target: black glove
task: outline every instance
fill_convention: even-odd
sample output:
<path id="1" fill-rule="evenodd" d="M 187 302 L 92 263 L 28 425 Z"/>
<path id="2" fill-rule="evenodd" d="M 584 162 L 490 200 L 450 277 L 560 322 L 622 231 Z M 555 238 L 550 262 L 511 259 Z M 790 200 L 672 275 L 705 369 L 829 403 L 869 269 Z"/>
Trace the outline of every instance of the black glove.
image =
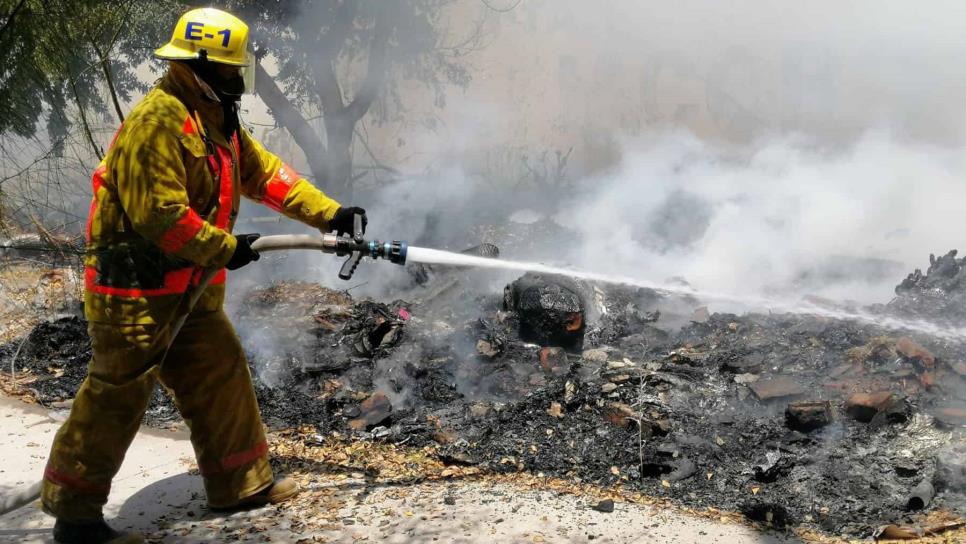
<path id="1" fill-rule="evenodd" d="M 259 238 L 261 234 L 253 233 L 251 234 L 240 234 L 235 236 L 236 240 L 236 248 L 226 266 L 227 270 L 236 270 L 254 261 L 258 261 L 261 255 L 251 248 L 251 244 Z"/>
<path id="2" fill-rule="evenodd" d="M 367 218 L 365 209 L 358 207 L 340 207 L 336 212 L 333 218 L 328 225 L 330 231 L 335 231 L 340 235 L 345 234 L 354 235 L 354 216 L 361 213 L 362 219 L 362 229 L 364 235 L 367 224 Z"/>

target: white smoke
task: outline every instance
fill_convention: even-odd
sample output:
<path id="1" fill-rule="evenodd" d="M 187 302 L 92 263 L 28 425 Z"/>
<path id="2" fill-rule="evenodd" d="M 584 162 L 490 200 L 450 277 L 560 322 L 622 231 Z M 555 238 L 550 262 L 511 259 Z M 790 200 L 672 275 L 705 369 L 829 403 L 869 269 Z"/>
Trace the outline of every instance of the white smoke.
<path id="1" fill-rule="evenodd" d="M 370 236 L 454 250 L 488 240 L 478 227 L 487 223 L 509 231 L 520 227 L 507 221 L 517 211 L 549 217 L 574 233 L 563 243 L 535 238 L 529 248 L 503 247 L 506 258 L 533 260 L 660 283 L 681 276 L 699 291 L 790 300 L 806 295 L 885 303 L 904 274 L 926 264 L 928 255 L 959 246 L 966 178 L 966 40 L 962 39 L 964 7 L 959 2 L 788 2 L 687 0 L 673 4 L 651 1 L 528 0 L 500 19 L 489 47 L 473 59 L 474 80 L 464 92 L 453 91 L 431 132 L 409 123 L 369 128 L 375 154 L 405 172 L 427 172 L 376 187 L 353 203 L 370 209 Z M 269 268 L 260 263 L 239 273 L 263 285 L 271 279 L 308 279 L 335 288 L 354 287 L 353 296 L 405 297 L 406 273 L 387 263 L 363 263 L 352 283 L 335 278 L 339 263 L 331 256 L 293 255 Z M 523 179 L 522 155 L 574 148 L 565 186 L 540 188 Z M 471 286 L 497 295 L 507 275 Z M 407 163 L 404 157 L 423 157 L 424 163 Z M 298 230 L 289 221 L 278 230 Z"/>
<path id="2" fill-rule="evenodd" d="M 484 240 L 473 228 L 481 224 L 503 225 L 517 208 L 535 208 L 578 233 L 568 244 L 538 244 L 530 255 L 504 251 L 509 258 L 543 261 L 657 281 L 678 275 L 700 289 L 739 294 L 816 295 L 867 302 L 887 300 L 904 273 L 925 265 L 928 255 L 959 246 L 966 172 L 966 42 L 963 38 L 966 5 L 950 0 L 915 3 L 887 0 L 793 2 L 685 0 L 671 4 L 654 0 L 529 0 L 490 21 L 488 46 L 468 58 L 474 79 L 465 90 L 450 89 L 447 108 L 433 112 L 441 121 L 427 131 L 410 122 L 369 127 L 375 153 L 406 172 L 427 171 L 425 175 L 378 187 L 355 203 L 370 209 L 370 235 L 455 250 Z M 522 150 L 533 161 L 539 151 L 574 148 L 568 176 L 574 187 L 552 191 L 512 182 L 522 158 L 507 155 L 495 172 L 484 168 L 502 148 Z M 402 272 L 385 263 L 364 263 L 354 284 L 369 283 L 353 293 L 393 296 Z M 327 258 L 292 256 L 285 270 L 272 270 L 272 276 L 294 275 L 344 288 Z M 448 33 L 460 37 L 478 21 L 480 5 L 454 5 Z M 406 92 L 416 106 L 425 90 L 417 85 Z M 618 150 L 602 158 L 601 134 Z M 406 164 L 408 156 L 422 157 L 425 164 Z"/>
<path id="3" fill-rule="evenodd" d="M 697 289 L 739 294 L 790 293 L 855 299 L 862 302 L 887 301 L 900 278 L 889 275 L 925 264 L 928 252 L 943 252 L 959 244 L 966 171 L 962 149 L 897 142 L 885 133 L 869 133 L 852 145 L 833 150 L 816 147 L 788 137 L 774 138 L 734 153 L 679 132 L 627 147 L 624 161 L 616 174 L 586 181 L 556 217 L 581 232 L 577 245 L 565 254 L 574 265 L 655 280 L 681 275 Z"/>
<path id="4" fill-rule="evenodd" d="M 533 0 L 500 17 L 491 46 L 474 58 L 475 81 L 440 114 L 446 122 L 431 135 L 407 131 L 408 147 L 438 159 L 426 176 L 378 189 L 369 201 L 374 235 L 404 238 L 448 249 L 485 240 L 469 232 L 482 221 L 506 227 L 508 217 L 521 208 L 534 208 L 577 233 L 566 243 L 537 243 L 527 254 L 506 247 L 503 255 L 656 281 L 680 275 L 698 289 L 740 295 L 766 295 L 792 299 L 808 294 L 867 302 L 885 302 L 905 273 L 926 265 L 928 255 L 959 246 L 966 156 L 966 41 L 962 40 L 964 6 L 957 2 L 790 2 L 687 0 L 673 4 L 654 1 L 591 3 L 575 0 Z M 532 161 L 539 151 L 574 147 L 567 179 L 573 186 L 550 188 L 508 183 L 518 172 L 500 179 L 480 174 L 481 155 L 490 158 L 499 149 L 521 149 Z M 503 161 L 507 168 L 519 167 L 520 158 Z"/>

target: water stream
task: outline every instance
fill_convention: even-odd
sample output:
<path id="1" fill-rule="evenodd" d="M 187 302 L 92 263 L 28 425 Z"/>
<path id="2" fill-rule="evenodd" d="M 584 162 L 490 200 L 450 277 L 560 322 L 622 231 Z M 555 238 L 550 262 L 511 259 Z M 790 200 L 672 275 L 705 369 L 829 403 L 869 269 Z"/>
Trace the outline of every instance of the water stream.
<path id="1" fill-rule="evenodd" d="M 796 300 L 731 294 L 697 290 L 690 287 L 662 284 L 632 277 L 571 269 L 532 262 L 487 258 L 433 249 L 409 246 L 406 262 L 446 266 L 483 268 L 560 275 L 595 282 L 625 285 L 650 289 L 670 295 L 692 296 L 707 302 L 716 302 L 737 305 L 752 311 L 799 314 L 854 321 L 891 329 L 903 329 L 926 334 L 946 340 L 966 340 L 966 328 L 917 319 L 907 319 L 886 315 L 876 314 L 860 309 L 849 309 L 824 306 L 804 300 Z"/>

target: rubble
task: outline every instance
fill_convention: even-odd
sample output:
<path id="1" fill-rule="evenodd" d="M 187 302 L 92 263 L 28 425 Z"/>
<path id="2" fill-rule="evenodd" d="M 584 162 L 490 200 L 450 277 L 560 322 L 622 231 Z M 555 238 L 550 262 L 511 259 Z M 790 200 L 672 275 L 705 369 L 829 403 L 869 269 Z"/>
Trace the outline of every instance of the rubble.
<path id="1" fill-rule="evenodd" d="M 872 537 L 877 540 L 887 539 L 900 540 L 919 540 L 932 536 L 937 536 L 956 529 L 963 527 L 966 523 L 960 522 L 948 522 L 932 526 L 924 527 L 902 527 L 893 524 L 881 526 L 873 532 Z"/>
<path id="2" fill-rule="evenodd" d="M 749 519 L 760 522 L 769 527 L 780 529 L 784 529 L 795 522 L 791 517 L 787 509 L 783 506 L 776 503 L 754 502 L 748 502 L 741 510 Z"/>
<path id="3" fill-rule="evenodd" d="M 310 284 L 284 283 L 248 294 L 234 314 L 249 356 L 264 419 L 274 429 L 314 429 L 302 439 L 308 445 L 337 436 L 361 445 L 384 444 L 420 453 L 454 473 L 514 474 L 523 471 L 611 489 L 616 486 L 699 509 L 731 510 L 776 529 L 800 524 L 832 534 L 868 537 L 882 525 L 911 526 L 918 522 L 908 510 L 911 491 L 924 480 L 936 487 L 920 511 L 963 511 L 966 503 L 966 448 L 962 447 L 966 385 L 958 365 L 966 363 L 966 341 L 807 315 L 698 313 L 702 303 L 689 297 L 672 298 L 644 289 L 596 285 L 528 274 L 501 293 L 462 291 L 441 302 L 432 277 L 409 301 L 360 300 Z M 20 341 L 25 345 L 14 366 L 44 404 L 68 399 L 79 384 L 89 351 L 82 319 L 69 322 L 54 321 L 0 347 L 0 367 L 9 366 Z M 943 304 L 947 298 L 966 300 L 965 289 L 948 278 L 948 260 L 905 283 L 897 300 L 873 309 L 891 315 L 932 315 L 928 304 Z M 165 424 L 165 419 L 148 415 L 149 424 Z M 932 386 L 921 378 L 927 372 L 935 377 Z M 928 290 L 942 285 L 942 296 Z"/>
<path id="4" fill-rule="evenodd" d="M 594 510 L 604 513 L 612 513 L 614 510 L 615 504 L 612 499 L 605 499 L 600 501 L 591 508 Z"/>
<path id="5" fill-rule="evenodd" d="M 90 342 L 87 336 L 87 323 L 77 315 L 66 315 L 39 324 L 23 339 L 0 346 L 0 358 L 8 371 L 28 380 L 18 387 L 20 393 L 49 407 L 57 408 L 71 401 L 87 373 L 87 365 L 91 356 Z M 157 387 L 152 396 L 145 416 L 157 425 L 164 425 L 180 419 L 175 407 L 162 388 Z"/>
<path id="6" fill-rule="evenodd" d="M 352 412 L 344 411 L 348 415 L 358 412 L 358 416 L 348 422 L 350 428 L 357 431 L 361 431 L 373 427 L 382 423 L 389 419 L 392 413 L 392 406 L 389 400 L 384 393 L 380 392 L 374 393 L 361 403 L 356 411 Z"/>
<path id="7" fill-rule="evenodd" d="M 775 376 L 770 378 L 762 380 L 757 380 L 749 384 L 749 387 L 758 399 L 764 401 L 775 399 L 798 396 L 804 394 L 805 390 L 799 383 L 789 376 Z"/>
<path id="8" fill-rule="evenodd" d="M 956 404 L 951 406 L 945 406 L 936 408 L 931 412 L 938 422 L 947 427 L 955 428 L 958 427 L 966 427 L 966 403 L 956 402 Z"/>
<path id="9" fill-rule="evenodd" d="M 787 407 L 785 413 L 786 424 L 792 429 L 803 432 L 810 432 L 824 427 L 830 424 L 833 419 L 831 402 L 827 401 L 804 401 L 802 402 L 791 402 Z"/>
<path id="10" fill-rule="evenodd" d="M 545 347 L 540 350 L 539 356 L 540 362 L 540 367 L 546 372 L 558 375 L 565 375 L 569 370 L 569 360 L 566 352 L 561 347 Z"/>
<path id="11" fill-rule="evenodd" d="M 616 427 L 627 428 L 635 424 L 640 424 L 642 418 L 633 408 L 623 403 L 617 402 L 609 402 L 605 409 L 604 416 L 607 421 Z"/>
<path id="12" fill-rule="evenodd" d="M 902 337 L 896 343 L 895 350 L 907 360 L 922 366 L 928 370 L 932 370 L 935 365 L 935 357 L 931 352 L 908 337 Z"/>
<path id="13" fill-rule="evenodd" d="M 935 490 L 932 484 L 929 480 L 923 480 L 910 491 L 908 500 L 907 501 L 907 508 L 910 510 L 921 510 L 927 507 L 931 501 L 935 493 Z"/>
<path id="14" fill-rule="evenodd" d="M 916 270 L 898 285 L 895 290 L 897 297 L 888 303 L 885 309 L 899 315 L 906 317 L 924 318 L 935 322 L 957 324 L 966 323 L 966 291 L 962 288 L 966 277 L 966 258 L 957 259 L 958 251 L 952 250 L 940 257 L 930 254 L 929 259 L 930 265 L 924 275 L 920 269 Z"/>
<path id="15" fill-rule="evenodd" d="M 582 358 L 587 361 L 598 363 L 606 363 L 608 359 L 608 355 L 606 351 L 602 349 L 591 349 L 589 350 L 585 350 L 582 354 Z"/>
<path id="16" fill-rule="evenodd" d="M 881 391 L 874 393 L 855 393 L 847 399 L 845 409 L 847 414 L 859 421 L 865 423 L 874 423 L 885 422 L 896 423 L 906 421 L 907 417 L 905 399 L 899 395 L 888 391 Z"/>

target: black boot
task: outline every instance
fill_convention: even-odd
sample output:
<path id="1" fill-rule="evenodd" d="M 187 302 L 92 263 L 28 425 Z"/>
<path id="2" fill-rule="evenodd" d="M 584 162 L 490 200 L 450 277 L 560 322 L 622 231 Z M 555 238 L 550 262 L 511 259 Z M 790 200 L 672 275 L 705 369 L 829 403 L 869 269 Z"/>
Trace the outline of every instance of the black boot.
<path id="1" fill-rule="evenodd" d="M 135 533 L 125 533 L 114 530 L 103 519 L 93 522 L 70 522 L 57 520 L 53 529 L 54 541 L 63 544 L 139 544 L 144 542 L 143 538 Z"/>

